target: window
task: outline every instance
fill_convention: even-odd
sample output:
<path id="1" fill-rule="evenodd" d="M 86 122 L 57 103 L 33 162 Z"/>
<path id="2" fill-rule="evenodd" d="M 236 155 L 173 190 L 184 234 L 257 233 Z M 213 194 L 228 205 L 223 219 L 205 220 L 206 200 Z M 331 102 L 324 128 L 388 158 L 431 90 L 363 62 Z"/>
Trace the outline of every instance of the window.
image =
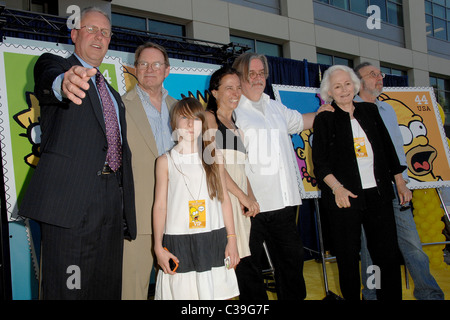
<path id="1" fill-rule="evenodd" d="M 434 37 L 439 39 L 446 40 L 447 40 L 447 31 L 446 24 L 445 20 L 444 20 L 436 18 L 433 19 L 434 27 L 434 31 L 433 29 L 434 35 Z"/>
<path id="2" fill-rule="evenodd" d="M 185 29 L 183 25 L 181 25 L 165 22 L 150 19 L 146 18 L 127 15 L 115 13 L 112 13 L 112 25 L 117 27 L 121 27 L 134 29 L 159 33 L 164 35 L 168 35 L 181 37 L 185 36 Z"/>
<path id="3" fill-rule="evenodd" d="M 28 6 L 29 4 L 29 10 L 33 12 L 46 13 L 44 14 L 58 15 L 58 1 L 56 0 L 30 0 Z"/>
<path id="4" fill-rule="evenodd" d="M 333 62 L 333 57 L 334 56 L 328 55 L 317 53 L 317 63 L 331 66 L 331 65 L 335 64 Z"/>
<path id="5" fill-rule="evenodd" d="M 350 7 L 352 12 L 358 13 L 362 15 L 366 15 L 368 13 L 366 13 L 368 5 L 367 0 L 350 0 Z"/>
<path id="6" fill-rule="evenodd" d="M 246 52 L 255 52 L 269 56 L 279 57 L 283 57 L 282 46 L 277 44 L 262 41 L 254 39 L 241 37 L 230 35 L 230 41 L 236 43 L 245 45 L 251 48 Z"/>
<path id="7" fill-rule="evenodd" d="M 280 57 L 284 56 L 282 54 L 282 47 L 279 45 L 271 43 L 256 40 L 256 44 L 257 52 L 269 56 Z"/>
<path id="8" fill-rule="evenodd" d="M 440 0 L 426 0 L 425 3 L 426 25 L 426 35 L 432 37 L 450 42 L 450 1 Z"/>
<path id="9" fill-rule="evenodd" d="M 152 32 L 157 33 L 175 36 L 183 37 L 185 34 L 184 30 L 184 26 L 176 24 L 158 21 L 156 20 L 148 19 L 148 30 Z"/>
<path id="10" fill-rule="evenodd" d="M 318 53 L 317 54 L 317 63 L 327 65 L 344 65 L 353 68 L 353 60 L 341 57 L 326 54 Z"/>
<path id="11" fill-rule="evenodd" d="M 141 30 L 147 30 L 146 22 L 145 18 L 136 17 L 132 16 L 113 13 L 112 14 L 112 22 L 113 26 L 122 27 Z"/>
<path id="12" fill-rule="evenodd" d="M 446 114 L 446 125 L 450 124 L 450 80 L 438 77 L 430 76 L 430 84 L 434 89 L 437 101 L 441 106 Z"/>
<path id="13" fill-rule="evenodd" d="M 426 35 L 429 36 L 433 36 L 433 17 L 430 15 L 426 15 Z"/>
<path id="14" fill-rule="evenodd" d="M 347 10 L 349 10 L 349 4 L 348 0 L 330 0 L 330 4 L 337 7 Z"/>
<path id="15" fill-rule="evenodd" d="M 380 66 L 380 71 L 386 74 L 394 75 L 399 76 L 403 76 L 407 75 L 407 72 L 403 70 L 393 68 L 384 66 Z"/>
<path id="16" fill-rule="evenodd" d="M 280 6 L 280 0 L 221 0 L 223 1 L 240 5 L 267 12 L 279 15 L 281 11 Z"/>
<path id="17" fill-rule="evenodd" d="M 315 0 L 321 2 L 350 11 L 363 15 L 367 15 L 367 8 L 371 5 L 376 5 L 380 8 L 382 21 L 399 26 L 404 26 L 402 0 Z"/>
<path id="18" fill-rule="evenodd" d="M 385 0 L 370 0 L 370 5 L 377 5 L 380 9 L 381 17 L 382 21 L 386 22 L 388 21 L 387 8 L 387 4 Z"/>
<path id="19" fill-rule="evenodd" d="M 402 26 L 404 25 L 403 20 L 403 15 L 402 4 L 396 3 L 400 1 L 387 1 L 387 17 L 388 17 L 387 21 L 392 24 L 395 25 Z"/>

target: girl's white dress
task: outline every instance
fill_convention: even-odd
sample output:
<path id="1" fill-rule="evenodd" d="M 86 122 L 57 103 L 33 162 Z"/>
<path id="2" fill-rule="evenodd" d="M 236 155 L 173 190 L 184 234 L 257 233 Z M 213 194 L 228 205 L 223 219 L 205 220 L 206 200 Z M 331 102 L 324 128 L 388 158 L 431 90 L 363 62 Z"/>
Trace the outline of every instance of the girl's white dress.
<path id="1" fill-rule="evenodd" d="M 209 196 L 206 181 L 206 175 L 202 165 L 198 153 L 182 154 L 173 149 L 166 154 L 168 159 L 168 188 L 167 213 L 163 245 L 179 259 L 179 265 L 175 275 L 165 274 L 161 269 L 158 273 L 156 281 L 155 300 L 221 300 L 233 298 L 239 295 L 238 285 L 234 269 L 227 269 L 224 264 L 227 235 L 224 224 L 221 204 L 215 197 L 212 201 Z"/>

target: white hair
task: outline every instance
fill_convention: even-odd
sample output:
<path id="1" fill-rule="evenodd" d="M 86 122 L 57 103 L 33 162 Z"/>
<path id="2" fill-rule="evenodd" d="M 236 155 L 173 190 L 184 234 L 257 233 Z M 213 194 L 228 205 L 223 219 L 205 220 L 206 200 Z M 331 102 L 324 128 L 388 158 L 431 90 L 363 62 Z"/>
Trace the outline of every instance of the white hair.
<path id="1" fill-rule="evenodd" d="M 336 71 L 340 70 L 348 73 L 354 85 L 354 96 L 359 92 L 361 84 L 358 77 L 352 69 L 347 66 L 343 65 L 333 65 L 326 70 L 323 77 L 320 87 L 320 93 L 321 97 L 324 101 L 328 103 L 334 99 L 328 93 L 330 90 L 330 84 L 331 86 L 330 79 L 331 75 Z"/>

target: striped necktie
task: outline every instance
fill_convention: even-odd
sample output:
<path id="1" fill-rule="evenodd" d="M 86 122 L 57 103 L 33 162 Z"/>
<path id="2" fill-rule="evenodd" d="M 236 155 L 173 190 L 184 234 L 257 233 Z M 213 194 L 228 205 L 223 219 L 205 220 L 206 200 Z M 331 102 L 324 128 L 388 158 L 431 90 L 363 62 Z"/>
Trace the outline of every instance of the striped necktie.
<path id="1" fill-rule="evenodd" d="M 103 107 L 103 111 L 105 123 L 108 148 L 106 160 L 110 168 L 115 172 L 121 166 L 122 160 L 122 148 L 121 143 L 120 132 L 115 108 L 111 97 L 107 89 L 103 75 L 98 70 L 96 76 L 96 81 L 97 89 L 99 93 L 102 103 Z"/>

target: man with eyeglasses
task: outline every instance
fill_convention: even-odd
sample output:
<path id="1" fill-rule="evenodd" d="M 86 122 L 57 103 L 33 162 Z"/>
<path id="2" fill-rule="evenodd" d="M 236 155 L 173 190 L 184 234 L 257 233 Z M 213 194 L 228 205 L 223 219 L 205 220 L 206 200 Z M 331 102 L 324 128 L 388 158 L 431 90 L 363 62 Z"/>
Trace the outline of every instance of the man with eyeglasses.
<path id="1" fill-rule="evenodd" d="M 75 53 L 67 58 L 47 53 L 40 56 L 34 67 L 35 91 L 41 110 L 41 130 L 40 159 L 19 209 L 21 215 L 40 222 L 42 240 L 41 263 L 42 284 L 40 294 L 41 299 L 121 299 L 123 242 L 124 235 L 132 239 L 136 237 L 135 201 L 130 149 L 128 145 L 124 105 L 120 96 L 105 80 L 98 69 L 108 49 L 111 33 L 111 24 L 108 15 L 96 8 L 88 8 L 81 12 L 80 29 L 71 29 L 71 38 L 75 46 Z"/>
<path id="2" fill-rule="evenodd" d="M 163 83 L 170 72 L 169 58 L 165 48 L 157 44 L 149 42 L 138 47 L 135 52 L 135 61 L 136 75 L 138 82 L 133 88 L 122 97 L 126 107 L 126 114 L 129 146 L 133 155 L 132 162 L 134 174 L 137 224 L 137 235 L 136 240 L 132 241 L 125 240 L 124 247 L 122 300 L 144 300 L 148 299 L 149 282 L 153 266 L 152 243 L 152 211 L 155 180 L 155 163 L 158 156 L 169 150 L 173 146 L 172 133 L 170 125 L 169 112 L 177 100 L 169 95 L 167 90 L 163 87 Z"/>
<path id="3" fill-rule="evenodd" d="M 428 257 L 422 249 L 421 242 L 414 221 L 410 206 L 400 206 L 403 195 L 395 191 L 396 197 L 393 201 L 394 212 L 397 228 L 397 234 L 399 247 L 404 259 L 407 268 L 414 282 L 414 295 L 417 300 L 444 300 L 444 295 L 434 278 L 430 273 Z M 401 164 L 406 166 L 406 159 L 403 147 L 403 138 L 397 122 L 397 117 L 395 112 L 391 105 L 377 99 L 383 91 L 383 79 L 386 75 L 377 68 L 366 61 L 355 68 L 355 72 L 361 80 L 361 86 L 359 94 L 355 97 L 355 101 L 360 102 L 364 101 L 376 104 L 385 125 L 389 132 Z M 376 300 L 376 294 L 373 289 L 368 289 L 366 284 L 367 280 L 367 275 L 366 271 L 368 266 L 372 265 L 371 257 L 368 253 L 366 241 L 364 234 L 362 232 L 361 255 L 361 264 L 363 288 L 363 297 L 367 300 Z M 409 181 L 406 169 L 403 174 L 405 181 Z"/>
<path id="4" fill-rule="evenodd" d="M 239 284 L 241 294 L 240 299 L 260 300 L 267 299 L 262 272 L 263 268 L 261 262 L 264 252 L 264 242 L 266 244 L 275 269 L 275 281 L 278 300 L 285 300 L 289 299 L 302 300 L 306 297 L 306 289 L 303 274 L 303 261 L 304 251 L 296 222 L 297 209 L 301 202 L 299 187 L 302 182 L 291 140 L 289 135 L 298 133 L 311 128 L 315 117 L 315 113 L 301 114 L 272 99 L 264 92 L 269 71 L 266 56 L 254 53 L 245 53 L 237 58 L 232 66 L 241 73 L 242 96 L 236 111 L 236 124 L 245 134 L 245 145 L 248 156 L 248 160 L 246 164 L 246 172 L 257 200 L 260 205 L 261 212 L 252 219 L 250 237 L 251 262 L 258 272 L 259 277 L 248 277 L 247 281 Z"/>

